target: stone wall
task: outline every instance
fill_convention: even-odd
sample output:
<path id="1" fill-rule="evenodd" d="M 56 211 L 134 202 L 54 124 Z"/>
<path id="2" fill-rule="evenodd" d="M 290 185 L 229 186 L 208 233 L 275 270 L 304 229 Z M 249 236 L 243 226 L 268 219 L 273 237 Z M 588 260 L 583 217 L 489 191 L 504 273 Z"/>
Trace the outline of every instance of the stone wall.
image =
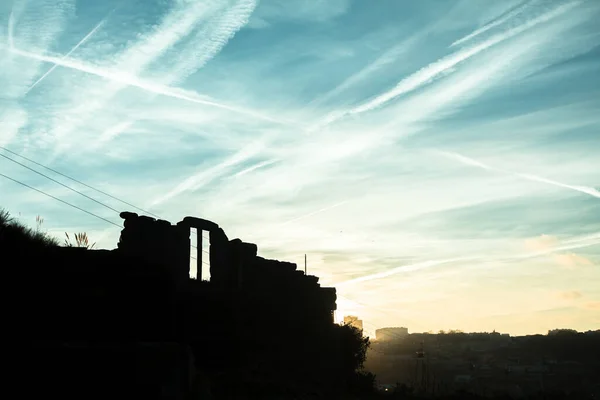
<path id="1" fill-rule="evenodd" d="M 167 221 L 155 219 L 147 216 L 142 216 L 129 212 L 124 212 L 119 215 L 124 219 L 124 225 L 118 245 L 118 250 L 126 255 L 148 261 L 161 264 L 169 267 L 175 282 L 179 285 L 184 285 L 189 278 L 190 242 L 190 229 L 184 226 L 174 225 Z"/>
<path id="2" fill-rule="evenodd" d="M 209 231 L 210 245 L 211 285 L 226 290 L 241 290 L 249 293 L 270 303 L 273 309 L 278 309 L 280 313 L 288 313 L 302 320 L 325 321 L 333 322 L 333 312 L 336 308 L 336 297 L 335 288 L 321 288 L 318 277 L 304 274 L 294 263 L 266 259 L 257 255 L 258 249 L 257 244 L 247 243 L 237 239 L 229 240 L 223 230 L 214 222 L 194 217 L 186 217 L 175 226 L 168 222 L 123 211 L 120 216 L 125 220 L 118 247 L 124 253 L 167 265 L 172 269 L 175 280 L 181 286 L 189 280 L 190 240 L 190 228 L 198 229 L 198 248 L 201 249 L 202 231 Z M 201 271 L 202 253 L 200 249 L 198 256 L 198 270 Z"/>
<path id="3" fill-rule="evenodd" d="M 336 295 L 335 288 L 322 288 L 318 282 L 319 278 L 311 275 L 305 275 L 303 271 L 297 269 L 297 265 L 289 262 L 266 259 L 256 255 L 253 260 L 244 266 L 244 289 L 258 293 L 264 297 L 274 298 L 278 305 L 282 306 L 288 314 L 299 321 L 310 320 L 315 321 L 326 321 L 333 322 L 333 312 L 336 308 Z"/>

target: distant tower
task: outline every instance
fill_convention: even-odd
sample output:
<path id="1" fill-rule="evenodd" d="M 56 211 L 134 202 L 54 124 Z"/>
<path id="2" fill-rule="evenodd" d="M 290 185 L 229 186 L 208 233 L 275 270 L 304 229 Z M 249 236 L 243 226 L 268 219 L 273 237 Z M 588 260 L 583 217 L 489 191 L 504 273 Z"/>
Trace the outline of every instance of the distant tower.
<path id="1" fill-rule="evenodd" d="M 418 349 L 415 354 L 416 358 L 415 363 L 415 367 L 414 386 L 418 394 L 423 394 L 427 393 L 428 389 L 429 381 L 429 371 L 427 359 L 426 354 L 424 348 L 424 343 L 422 340 Z"/>

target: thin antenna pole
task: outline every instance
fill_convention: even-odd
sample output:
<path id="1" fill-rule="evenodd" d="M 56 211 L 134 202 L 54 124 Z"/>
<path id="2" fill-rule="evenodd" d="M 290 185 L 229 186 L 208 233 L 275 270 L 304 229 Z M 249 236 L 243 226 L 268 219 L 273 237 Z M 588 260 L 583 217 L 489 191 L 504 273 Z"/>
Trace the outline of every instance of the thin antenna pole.
<path id="1" fill-rule="evenodd" d="M 307 274 L 307 257 L 306 253 L 304 259 L 305 263 L 305 267 L 304 270 L 306 276 Z"/>

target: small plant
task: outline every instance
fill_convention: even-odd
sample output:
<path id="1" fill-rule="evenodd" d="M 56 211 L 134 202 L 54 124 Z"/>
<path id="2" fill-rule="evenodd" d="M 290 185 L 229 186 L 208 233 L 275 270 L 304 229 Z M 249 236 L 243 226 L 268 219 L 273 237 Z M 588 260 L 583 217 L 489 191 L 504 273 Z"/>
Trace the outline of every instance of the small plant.
<path id="1" fill-rule="evenodd" d="M 32 229 L 26 226 L 16 219 L 12 217 L 8 211 L 0 208 L 0 240 L 5 241 L 14 241 L 14 243 L 20 243 L 23 245 L 27 244 L 33 246 L 43 246 L 41 247 L 56 246 L 60 243 L 54 238 L 42 230 L 42 225 L 44 221 L 40 216 L 36 216 L 36 230 Z"/>
<path id="2" fill-rule="evenodd" d="M 67 247 L 82 247 L 87 249 L 91 249 L 95 246 L 96 242 L 90 245 L 87 233 L 84 232 L 80 233 L 75 233 L 74 236 L 75 241 L 73 245 L 73 242 L 72 242 L 70 237 L 67 232 L 65 232 L 66 238 L 64 241 L 64 245 Z"/>
<path id="3" fill-rule="evenodd" d="M 13 222 L 14 222 L 13 218 L 11 217 L 9 212 L 7 210 L 1 209 L 0 210 L 0 225 L 7 225 Z"/>
<path id="4" fill-rule="evenodd" d="M 36 232 L 41 232 L 41 230 L 44 220 L 40 215 L 36 216 Z"/>

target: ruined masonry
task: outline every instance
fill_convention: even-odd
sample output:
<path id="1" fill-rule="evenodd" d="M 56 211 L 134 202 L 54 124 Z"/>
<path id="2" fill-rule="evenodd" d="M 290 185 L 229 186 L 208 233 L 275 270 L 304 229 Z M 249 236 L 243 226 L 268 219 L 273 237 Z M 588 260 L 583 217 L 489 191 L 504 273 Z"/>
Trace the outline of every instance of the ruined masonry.
<path id="1" fill-rule="evenodd" d="M 159 220 L 146 216 L 140 216 L 131 212 L 123 212 L 119 215 L 124 219 L 124 225 L 118 245 L 119 251 L 137 258 L 164 265 L 168 267 L 178 287 L 183 289 L 190 282 L 191 228 L 198 229 L 198 249 L 196 258 L 199 281 L 202 268 L 202 231 L 209 231 L 210 282 L 214 287 L 226 290 L 236 290 L 246 292 L 258 297 L 269 298 L 286 307 L 286 312 L 318 322 L 333 322 L 333 313 L 336 308 L 336 295 L 335 288 L 322 288 L 318 282 L 318 277 L 304 274 L 294 263 L 266 259 L 257 255 L 258 249 L 257 244 L 247 243 L 237 239 L 229 240 L 223 229 L 213 222 L 195 217 L 186 217 L 175 225 L 165 220 Z"/>

